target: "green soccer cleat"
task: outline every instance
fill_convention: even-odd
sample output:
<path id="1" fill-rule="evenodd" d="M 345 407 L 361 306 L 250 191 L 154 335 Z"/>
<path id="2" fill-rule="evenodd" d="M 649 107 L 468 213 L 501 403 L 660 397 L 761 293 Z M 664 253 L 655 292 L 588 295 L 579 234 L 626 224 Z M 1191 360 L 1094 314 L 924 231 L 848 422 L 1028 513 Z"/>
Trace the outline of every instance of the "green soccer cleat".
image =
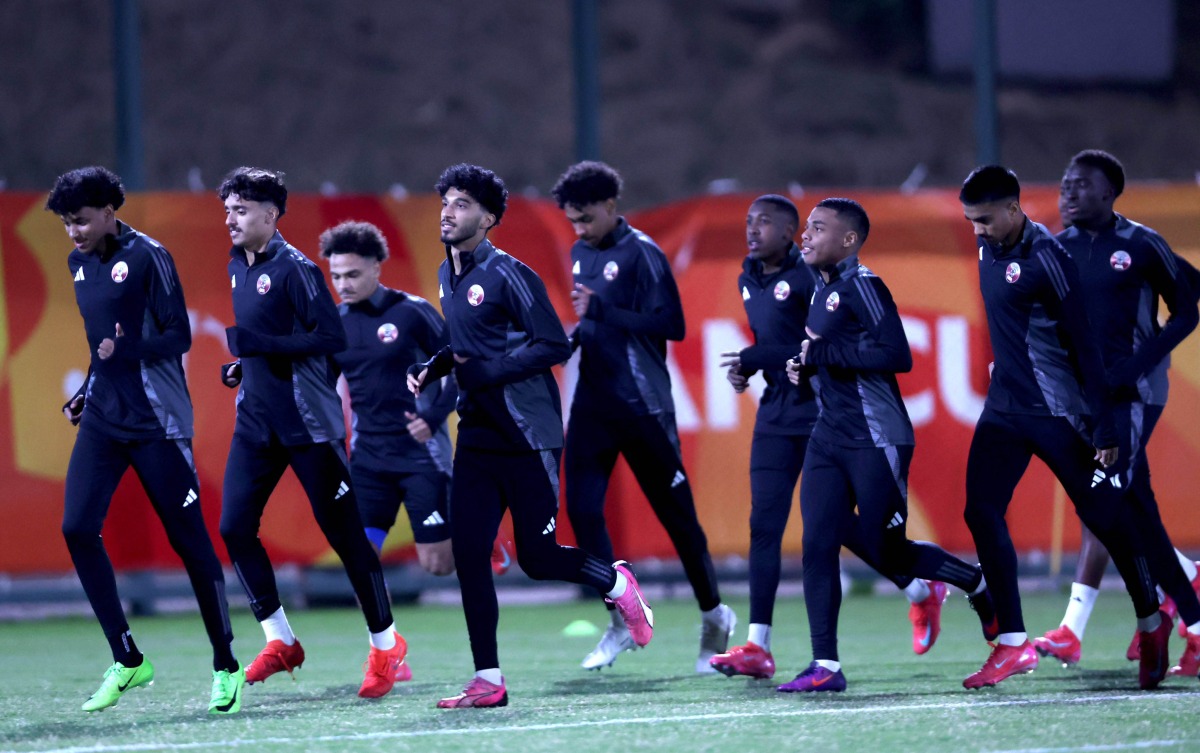
<path id="1" fill-rule="evenodd" d="M 119 662 L 115 663 L 106 670 L 101 687 L 82 705 L 82 710 L 89 712 L 100 711 L 115 705 L 126 691 L 134 688 L 152 685 L 154 678 L 154 667 L 148 659 L 144 658 L 142 664 L 129 669 Z"/>
<path id="2" fill-rule="evenodd" d="M 209 713 L 221 715 L 237 713 L 240 709 L 246 672 L 245 667 L 239 664 L 238 669 L 234 672 L 224 671 L 214 671 L 211 698 L 209 706 Z"/>

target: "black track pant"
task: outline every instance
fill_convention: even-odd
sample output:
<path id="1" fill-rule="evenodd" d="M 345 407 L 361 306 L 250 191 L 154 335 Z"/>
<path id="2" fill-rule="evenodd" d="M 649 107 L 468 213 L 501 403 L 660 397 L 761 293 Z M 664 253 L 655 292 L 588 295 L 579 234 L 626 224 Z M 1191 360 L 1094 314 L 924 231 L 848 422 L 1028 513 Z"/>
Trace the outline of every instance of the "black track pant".
<path id="1" fill-rule="evenodd" d="M 809 438 L 805 435 L 779 435 L 755 433 L 751 445 L 750 470 L 751 501 L 749 567 L 750 599 L 750 623 L 772 625 L 774 605 L 781 574 L 782 540 L 789 517 L 794 491 L 803 465 Z M 902 590 L 913 580 L 908 575 L 885 575 Z M 865 560 L 862 553 L 851 550 Z M 849 546 L 857 542 L 844 542 Z"/>
<path id="2" fill-rule="evenodd" d="M 1017 581 L 1017 558 L 1005 518 L 1012 494 L 1033 456 L 1041 458 L 1059 480 L 1080 518 L 1108 549 L 1132 599 L 1138 617 L 1148 617 L 1158 609 L 1158 601 L 1129 504 L 1124 499 L 1123 491 L 1105 481 L 1091 486 L 1097 466 L 1093 460 L 1095 451 L 1066 418 L 1001 413 L 985 407 L 976 427 L 968 455 L 965 520 L 971 532 L 996 610 L 1001 633 L 1025 632 Z"/>
<path id="3" fill-rule="evenodd" d="M 230 646 L 232 639 L 223 572 L 205 526 L 198 496 L 199 488 L 189 440 L 159 440 L 119 441 L 88 427 L 86 419 L 80 428 L 68 466 L 62 531 L 76 570 L 94 612 L 111 646 L 120 646 L 119 637 L 130 630 L 119 599 L 113 568 L 100 536 L 113 494 L 129 466 L 134 468 L 172 546 L 184 564 L 197 599 L 205 627 L 214 650 L 214 669 L 236 669 Z M 127 659 L 114 647 L 114 661 Z"/>
<path id="4" fill-rule="evenodd" d="M 610 562 L 614 555 L 604 516 L 605 497 L 618 454 L 625 457 L 652 509 L 674 545 L 701 610 L 710 610 L 720 605 L 720 596 L 706 536 L 698 519 L 690 485 L 682 465 L 674 415 L 640 416 L 624 412 L 602 415 L 589 410 L 572 408 L 564 457 L 568 516 L 580 547 Z"/>
<path id="5" fill-rule="evenodd" d="M 979 569 L 948 554 L 934 543 L 909 541 L 906 534 L 907 508 L 907 474 L 913 451 L 912 446 L 853 448 L 836 446 L 812 440 L 806 453 L 801 484 L 801 511 L 804 524 L 803 543 L 804 588 L 814 659 L 837 660 L 837 626 L 841 600 L 839 553 L 843 542 L 880 573 L 892 573 L 947 582 L 969 593 L 980 585 Z M 858 517 L 850 514 L 857 505 Z"/>
<path id="6" fill-rule="evenodd" d="M 286 468 L 290 466 L 306 492 L 316 520 L 326 539 L 340 558 L 359 601 L 370 632 L 381 632 L 394 622 L 379 560 L 364 531 L 353 491 L 343 448 L 336 442 L 288 446 L 275 442 L 265 445 L 255 444 L 235 433 L 232 440 L 224 480 L 224 495 L 220 531 L 256 618 L 261 621 L 279 609 L 281 605 L 271 562 L 258 534 L 265 506 Z"/>
<path id="7" fill-rule="evenodd" d="M 519 567 L 532 579 L 566 581 L 592 587 L 602 593 L 612 590 L 617 578 L 611 564 L 577 548 L 558 545 L 555 532 L 558 503 L 559 449 L 508 454 L 494 453 L 459 446 L 455 453 L 450 503 L 451 540 L 475 669 L 480 670 L 500 667 L 496 637 L 499 615 L 491 565 L 491 552 L 504 511 L 510 510 Z"/>
<path id="8" fill-rule="evenodd" d="M 1134 511 L 1134 519 L 1143 542 L 1151 574 L 1160 587 L 1175 601 L 1185 626 L 1200 621 L 1200 603 L 1175 554 L 1175 548 L 1163 523 L 1152 487 L 1146 448 L 1151 435 L 1163 411 L 1163 407 L 1134 402 L 1117 404 L 1114 413 L 1121 438 L 1119 468 L 1115 473 L 1127 489 L 1127 497 Z"/>

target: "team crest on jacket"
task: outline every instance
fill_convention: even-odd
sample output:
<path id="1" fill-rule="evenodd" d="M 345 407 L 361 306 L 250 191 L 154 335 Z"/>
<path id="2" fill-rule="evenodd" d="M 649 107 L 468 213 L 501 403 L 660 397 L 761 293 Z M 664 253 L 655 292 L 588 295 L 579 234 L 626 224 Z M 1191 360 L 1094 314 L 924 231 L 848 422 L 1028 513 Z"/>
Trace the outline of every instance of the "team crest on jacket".
<path id="1" fill-rule="evenodd" d="M 386 344 L 394 342 L 398 337 L 398 328 L 392 323 L 384 323 L 378 328 L 377 333 L 378 338 L 384 343 Z"/>
<path id="2" fill-rule="evenodd" d="M 1018 281 L 1021 275 L 1021 270 L 1020 265 L 1016 262 L 1012 262 L 1007 266 L 1005 273 L 1005 280 L 1009 283 L 1014 283 Z"/>
<path id="3" fill-rule="evenodd" d="M 778 301 L 784 301 L 790 296 L 790 285 L 785 281 L 779 281 L 774 288 L 773 293 L 774 298 Z"/>
<path id="4" fill-rule="evenodd" d="M 485 296 L 483 288 L 478 284 L 473 284 L 468 290 L 467 298 L 470 305 L 475 306 L 479 306 L 484 300 Z"/>
<path id="5" fill-rule="evenodd" d="M 260 295 L 264 295 L 271 289 L 271 281 L 270 276 L 264 273 L 258 278 L 256 286 L 257 291 Z"/>
<path id="6" fill-rule="evenodd" d="M 837 292 L 831 292 L 825 302 L 825 307 L 827 311 L 832 312 L 836 311 L 840 303 L 840 297 Z"/>
<path id="7" fill-rule="evenodd" d="M 1118 250 L 1112 254 L 1109 261 L 1112 268 L 1117 271 L 1125 271 L 1131 266 L 1131 257 L 1125 250 Z"/>
<path id="8" fill-rule="evenodd" d="M 118 261 L 113 267 L 111 273 L 112 280 L 117 283 L 122 283 L 128 276 L 128 267 L 127 263 L 123 261 Z"/>
<path id="9" fill-rule="evenodd" d="M 616 279 L 619 273 L 619 265 L 614 261 L 608 261 L 603 269 L 603 275 L 606 280 L 610 282 Z"/>

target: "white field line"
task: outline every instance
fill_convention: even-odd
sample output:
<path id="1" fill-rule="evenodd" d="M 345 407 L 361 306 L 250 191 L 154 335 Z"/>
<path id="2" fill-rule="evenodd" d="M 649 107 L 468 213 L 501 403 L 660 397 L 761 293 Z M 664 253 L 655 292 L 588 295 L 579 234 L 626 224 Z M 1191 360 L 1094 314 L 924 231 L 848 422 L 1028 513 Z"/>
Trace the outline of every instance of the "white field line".
<path id="1" fill-rule="evenodd" d="M 322 736 L 235 738 L 220 740 L 220 746 L 238 747 L 268 744 L 290 744 L 304 746 L 319 742 L 334 743 L 374 740 L 450 737 L 485 734 L 532 732 L 615 726 L 670 724 L 734 719 L 856 715 L 904 712 L 968 710 L 985 708 L 1078 705 L 1125 701 L 1150 702 L 1200 697 L 1200 693 L 1177 692 L 1170 693 L 1106 695 L 1072 699 L 1019 699 L 996 701 L 968 701 L 932 704 L 880 705 L 849 708 L 805 708 L 781 710 L 777 707 L 760 711 L 699 714 L 656 717 L 625 717 L 616 719 L 504 726 L 500 725 L 450 729 L 388 731 Z M 176 751 L 212 748 L 212 740 L 180 743 L 99 744 L 91 746 L 45 749 L 40 753 L 118 753 L 126 751 Z M 1177 741 L 1160 740 L 1136 743 L 1058 748 L 1031 748 L 995 753 L 1064 753 L 1117 750 L 1124 748 L 1159 747 L 1176 744 Z M 473 713 L 469 711 L 448 711 L 447 713 Z"/>

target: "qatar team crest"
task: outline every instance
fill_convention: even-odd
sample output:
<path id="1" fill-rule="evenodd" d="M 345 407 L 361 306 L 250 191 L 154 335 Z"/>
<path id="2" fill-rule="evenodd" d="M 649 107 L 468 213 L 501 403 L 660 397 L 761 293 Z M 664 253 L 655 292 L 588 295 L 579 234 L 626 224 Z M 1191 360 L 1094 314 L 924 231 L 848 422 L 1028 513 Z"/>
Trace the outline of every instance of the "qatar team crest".
<path id="1" fill-rule="evenodd" d="M 833 292 L 826 298 L 825 305 L 826 310 L 832 313 L 837 309 L 840 304 L 840 297 L 837 292 Z"/>
<path id="2" fill-rule="evenodd" d="M 774 298 L 778 301 L 785 301 L 790 295 L 790 285 L 785 281 L 779 281 L 774 288 L 773 293 Z"/>
<path id="3" fill-rule="evenodd" d="M 1125 250 L 1118 250 L 1112 254 L 1109 261 L 1112 268 L 1117 271 L 1125 271 L 1131 266 L 1131 257 Z"/>
<path id="4" fill-rule="evenodd" d="M 616 279 L 619 273 L 619 265 L 614 261 L 609 261 L 605 266 L 603 270 L 603 275 L 606 280 L 610 282 Z"/>
<path id="5" fill-rule="evenodd" d="M 388 344 L 394 342 L 398 337 L 398 329 L 393 323 L 383 323 L 377 330 L 377 336 L 383 343 Z"/>
<path id="6" fill-rule="evenodd" d="M 1007 266 L 1005 273 L 1005 280 L 1009 283 L 1014 283 L 1018 281 L 1021 275 L 1021 270 L 1020 265 L 1016 262 L 1012 262 Z"/>
<path id="7" fill-rule="evenodd" d="M 270 276 L 264 273 L 258 279 L 256 285 L 257 292 L 261 295 L 265 295 L 271 288 L 271 281 Z"/>
<path id="8" fill-rule="evenodd" d="M 483 288 L 479 284 L 474 284 L 469 288 L 467 296 L 468 302 L 471 306 L 479 306 L 484 301 L 485 295 Z"/>
<path id="9" fill-rule="evenodd" d="M 117 283 L 122 283 L 128 276 L 128 267 L 127 263 L 123 261 L 118 261 L 113 267 L 111 273 L 112 280 Z"/>

